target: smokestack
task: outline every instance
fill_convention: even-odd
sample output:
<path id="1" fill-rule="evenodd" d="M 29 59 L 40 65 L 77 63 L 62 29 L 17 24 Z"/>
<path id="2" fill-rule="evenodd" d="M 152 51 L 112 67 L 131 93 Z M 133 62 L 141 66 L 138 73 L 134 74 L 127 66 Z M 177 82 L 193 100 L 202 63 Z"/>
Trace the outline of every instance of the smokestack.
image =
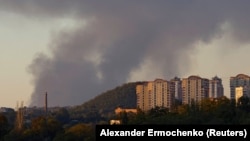
<path id="1" fill-rule="evenodd" d="M 47 103 L 48 105 L 47 100 L 47 91 L 45 94 L 45 116 L 47 116 L 47 105 L 48 107 Z"/>

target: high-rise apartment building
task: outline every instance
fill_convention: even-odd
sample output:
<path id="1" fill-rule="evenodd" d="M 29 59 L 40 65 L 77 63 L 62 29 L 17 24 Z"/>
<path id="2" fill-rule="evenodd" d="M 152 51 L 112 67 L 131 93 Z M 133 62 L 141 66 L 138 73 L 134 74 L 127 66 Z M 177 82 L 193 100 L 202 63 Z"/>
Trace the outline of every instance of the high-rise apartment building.
<path id="1" fill-rule="evenodd" d="M 250 97 L 250 87 L 248 86 L 243 86 L 245 87 L 241 86 L 238 86 L 240 87 L 236 87 L 235 90 L 235 97 L 236 105 L 238 103 L 238 99 L 242 97 L 243 96 Z"/>
<path id="2" fill-rule="evenodd" d="M 182 79 L 175 77 L 169 81 L 161 79 L 156 79 L 153 81 L 149 81 L 143 82 L 137 85 L 136 87 L 137 103 L 137 107 L 144 111 L 146 111 L 156 107 L 156 106 L 161 107 L 165 107 L 171 109 L 174 105 L 176 101 L 177 100 L 183 104 L 190 104 L 193 102 L 199 103 L 202 99 L 207 98 L 218 98 L 224 96 L 224 90 L 222 82 L 222 79 L 216 76 L 214 77 L 210 80 L 209 79 L 194 75 Z"/>
<path id="3" fill-rule="evenodd" d="M 218 98 L 224 96 L 224 88 L 222 83 L 222 79 L 216 76 L 214 77 L 210 80 L 209 81 L 209 98 Z"/>
<path id="4" fill-rule="evenodd" d="M 137 103 L 137 107 L 144 111 L 147 111 L 153 108 L 158 107 L 163 107 L 171 109 L 172 104 L 173 106 L 174 98 L 174 94 L 171 92 L 173 92 L 171 89 L 171 84 L 169 81 L 161 79 L 155 79 L 154 81 L 150 81 L 142 83 L 143 84 L 138 84 L 136 87 Z"/>
<path id="5" fill-rule="evenodd" d="M 230 98 L 232 99 L 236 99 L 236 88 L 239 87 L 246 87 L 244 88 L 250 87 L 250 76 L 249 76 L 245 74 L 239 74 L 234 77 L 230 77 Z"/>
<path id="6" fill-rule="evenodd" d="M 178 77 L 174 77 L 174 78 L 170 80 L 172 88 L 171 87 L 171 91 L 172 89 L 175 97 L 175 100 L 179 100 L 177 101 L 182 102 L 182 85 L 181 87 L 182 80 Z"/>
<path id="7" fill-rule="evenodd" d="M 193 102 L 197 103 L 201 101 L 202 99 L 207 98 L 208 98 L 209 90 L 209 79 L 203 78 L 202 78 L 199 76 L 192 75 L 187 78 L 183 78 L 182 81 L 182 103 L 185 104 L 191 104 Z"/>
<path id="8" fill-rule="evenodd" d="M 243 88 L 245 87 L 239 86 L 241 87 L 236 87 L 235 90 L 235 97 L 236 105 L 238 103 L 238 99 L 243 96 L 244 91 Z"/>
<path id="9" fill-rule="evenodd" d="M 144 111 L 150 108 L 150 100 L 151 98 L 149 96 L 148 86 L 148 82 L 141 82 L 143 83 L 137 84 L 136 89 L 137 105 L 137 107 Z"/>

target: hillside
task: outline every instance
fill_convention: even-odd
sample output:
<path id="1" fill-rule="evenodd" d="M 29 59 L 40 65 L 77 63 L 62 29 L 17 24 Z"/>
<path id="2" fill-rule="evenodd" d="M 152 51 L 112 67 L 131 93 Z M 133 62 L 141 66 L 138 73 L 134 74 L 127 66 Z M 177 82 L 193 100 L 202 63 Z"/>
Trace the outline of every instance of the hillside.
<path id="1" fill-rule="evenodd" d="M 75 119 L 80 120 L 86 122 L 96 122 L 107 119 L 108 118 L 113 116 L 115 108 L 119 106 L 126 108 L 136 108 L 136 85 L 142 82 L 129 82 L 131 83 L 126 83 L 111 90 L 104 92 L 92 99 L 88 101 L 81 105 L 69 109 L 69 112 L 71 116 L 71 119 Z"/>

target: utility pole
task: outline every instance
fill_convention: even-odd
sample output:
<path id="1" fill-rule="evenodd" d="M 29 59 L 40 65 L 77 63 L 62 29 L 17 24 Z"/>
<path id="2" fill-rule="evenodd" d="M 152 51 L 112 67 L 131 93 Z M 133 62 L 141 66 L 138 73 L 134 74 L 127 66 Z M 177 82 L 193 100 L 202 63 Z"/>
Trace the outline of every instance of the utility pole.
<path id="1" fill-rule="evenodd" d="M 44 106 L 45 110 L 45 116 L 47 119 L 47 114 L 48 110 L 47 112 L 48 108 L 48 103 L 47 99 L 48 95 L 47 97 L 47 91 L 45 94 L 45 108 Z"/>
<path id="2" fill-rule="evenodd" d="M 50 141 L 50 138 L 48 134 L 48 124 L 47 126 L 48 122 L 47 124 L 48 109 L 48 95 L 46 91 L 45 96 L 45 103 L 44 107 L 45 113 L 45 131 L 46 129 L 45 134 L 45 139 L 43 140 L 47 141 Z"/>

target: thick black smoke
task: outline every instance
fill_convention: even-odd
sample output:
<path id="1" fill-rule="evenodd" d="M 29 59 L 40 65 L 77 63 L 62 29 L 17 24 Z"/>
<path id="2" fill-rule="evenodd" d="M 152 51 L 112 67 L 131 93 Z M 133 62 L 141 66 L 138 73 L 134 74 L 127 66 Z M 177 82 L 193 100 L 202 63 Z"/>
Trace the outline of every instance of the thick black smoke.
<path id="1" fill-rule="evenodd" d="M 34 58 L 29 68 L 30 72 L 33 76 L 34 80 L 34 89 L 32 96 L 31 105 L 35 106 L 39 106 L 43 105 L 44 93 L 48 91 L 49 103 L 50 106 L 55 106 L 78 105 L 92 98 L 105 91 L 113 88 L 124 83 L 131 78 L 131 73 L 141 67 L 145 66 L 146 71 L 151 73 L 147 77 L 152 78 L 158 76 L 168 78 L 172 78 L 176 75 L 181 75 L 189 70 L 192 65 L 190 58 L 195 52 L 194 44 L 199 41 L 208 43 L 215 38 L 219 38 L 223 31 L 221 27 L 223 24 L 228 23 L 236 39 L 245 42 L 249 41 L 250 28 L 248 28 L 250 23 L 249 8 L 250 1 L 233 1 L 227 0 L 223 1 L 183 1 L 173 0 L 167 1 L 163 0 L 155 1 L 150 0 L 136 1 L 120 0 L 122 1 L 112 0 L 99 1 L 93 0 L 75 0 L 71 1 L 65 0 L 5 0 L 1 0 L 0 9 L 10 12 L 16 12 L 28 16 L 32 19 L 47 20 L 51 20 L 63 18 L 71 18 L 75 20 L 78 25 L 75 29 L 64 31 L 60 31 L 51 41 L 50 49 L 52 56 L 50 57 L 42 53 Z"/>

